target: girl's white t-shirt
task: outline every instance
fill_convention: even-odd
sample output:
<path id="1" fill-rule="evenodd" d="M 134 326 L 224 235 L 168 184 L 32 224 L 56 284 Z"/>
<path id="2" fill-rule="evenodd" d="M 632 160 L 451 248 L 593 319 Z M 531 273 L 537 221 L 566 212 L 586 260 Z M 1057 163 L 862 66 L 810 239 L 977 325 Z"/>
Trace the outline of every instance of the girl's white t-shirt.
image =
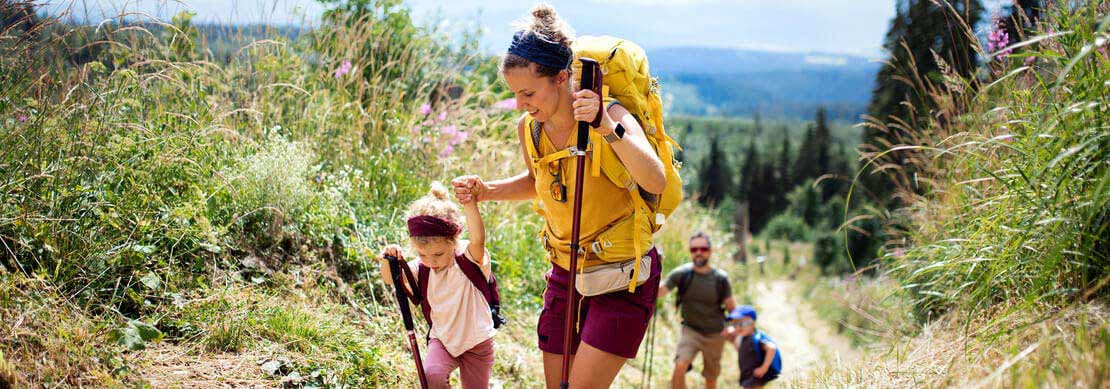
<path id="1" fill-rule="evenodd" d="M 448 266 L 438 270 L 430 269 L 426 298 L 431 307 L 432 325 L 429 336 L 439 340 L 452 357 L 457 357 L 473 347 L 491 338 L 496 332 L 493 326 L 489 305 L 484 296 L 469 280 L 456 261 L 452 260 Z M 483 275 L 488 279 L 492 271 L 488 250 L 486 256 L 479 264 Z M 466 249 L 466 242 L 460 242 L 457 252 L 461 251 L 466 260 L 472 260 L 470 253 Z M 418 274 L 419 259 L 408 262 L 414 275 Z"/>

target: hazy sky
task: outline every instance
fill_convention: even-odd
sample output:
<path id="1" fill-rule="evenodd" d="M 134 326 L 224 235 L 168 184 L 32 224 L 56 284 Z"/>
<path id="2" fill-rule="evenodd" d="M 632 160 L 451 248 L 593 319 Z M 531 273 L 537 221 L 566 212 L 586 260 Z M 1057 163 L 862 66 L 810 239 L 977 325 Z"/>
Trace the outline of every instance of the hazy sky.
<path id="1" fill-rule="evenodd" d="M 815 51 L 859 54 L 872 57 L 880 55 L 882 39 L 894 11 L 895 0 L 610 0 L 568 1 L 548 0 L 580 35 L 604 34 L 620 36 L 635 41 L 648 49 L 689 45 L 795 51 Z M 48 0 L 49 7 L 56 10 L 71 4 L 76 15 L 87 15 L 94 20 L 102 19 L 104 15 L 116 15 L 122 10 L 137 11 L 168 19 L 183 8 L 197 13 L 196 20 L 214 22 L 267 22 L 285 24 L 298 24 L 316 19 L 324 9 L 318 2 L 305 0 L 137 0 Z M 526 16 L 534 2 L 515 0 L 455 0 L 451 1 L 407 0 L 420 23 L 438 23 L 450 32 L 479 26 L 484 32 L 481 45 L 489 52 L 500 52 L 504 50 L 514 30 L 512 22 Z M 998 0 L 986 2 L 995 5 Z"/>

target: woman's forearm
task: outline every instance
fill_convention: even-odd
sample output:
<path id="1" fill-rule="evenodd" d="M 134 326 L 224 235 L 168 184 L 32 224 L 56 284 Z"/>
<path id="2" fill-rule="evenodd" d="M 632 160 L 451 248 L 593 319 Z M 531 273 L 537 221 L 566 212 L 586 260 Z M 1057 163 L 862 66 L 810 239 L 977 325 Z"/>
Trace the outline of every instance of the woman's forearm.
<path id="1" fill-rule="evenodd" d="M 510 201 L 529 200 L 536 197 L 534 178 L 526 171 L 518 175 L 504 179 L 493 181 L 486 183 L 488 189 L 481 194 L 479 201 Z"/>
<path id="2" fill-rule="evenodd" d="M 648 140 L 644 131 L 636 120 L 626 109 L 619 105 L 613 105 L 604 117 L 602 125 L 604 133 L 612 133 L 619 122 L 625 129 L 625 133 L 622 139 L 609 144 L 639 187 L 653 194 L 661 194 L 666 184 L 666 177 L 663 165 L 657 156 Z"/>
<path id="3" fill-rule="evenodd" d="M 628 170 L 634 181 L 645 190 L 651 193 L 658 194 L 662 192 L 666 182 L 663 166 L 655 154 L 646 138 L 639 137 L 625 139 L 611 144 L 614 151 Z"/>

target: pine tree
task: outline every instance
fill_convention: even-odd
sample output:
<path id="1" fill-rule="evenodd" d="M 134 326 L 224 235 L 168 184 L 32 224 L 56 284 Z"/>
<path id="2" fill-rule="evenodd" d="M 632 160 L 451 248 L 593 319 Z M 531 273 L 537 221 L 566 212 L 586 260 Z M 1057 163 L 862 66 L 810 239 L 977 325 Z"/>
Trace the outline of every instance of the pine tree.
<path id="1" fill-rule="evenodd" d="M 786 194 L 794 187 L 794 179 L 793 172 L 791 168 L 791 145 L 790 138 L 784 127 L 782 132 L 783 136 L 781 145 L 779 149 L 779 153 L 776 176 L 776 186 L 774 196 L 774 206 L 776 213 L 780 212 L 786 208 L 788 204 L 786 198 Z"/>
<path id="2" fill-rule="evenodd" d="M 775 193 L 774 192 L 775 184 L 774 175 L 775 167 L 772 159 L 767 163 L 761 163 L 753 165 L 754 173 L 754 181 L 749 201 L 751 208 L 751 229 L 753 233 L 760 231 L 776 212 L 774 208 Z"/>
<path id="3" fill-rule="evenodd" d="M 721 151 L 718 133 L 713 133 L 710 139 L 710 149 L 702 164 L 702 168 L 699 172 L 699 186 L 701 194 L 699 200 L 703 205 L 711 207 L 716 206 L 731 193 L 733 176 L 726 155 Z"/>
<path id="4" fill-rule="evenodd" d="M 977 66 L 977 55 L 972 40 L 977 39 L 965 32 L 964 26 L 978 26 L 983 10 L 980 0 L 953 0 L 949 2 L 936 2 L 932 0 L 897 0 L 896 13 L 885 38 L 884 47 L 891 57 L 879 71 L 868 112 L 878 123 L 905 122 L 912 128 L 919 118 L 927 118 L 936 107 L 920 86 L 906 84 L 908 80 L 913 83 L 926 83 L 937 88 L 943 88 L 941 66 L 936 57 L 941 57 L 952 74 L 967 78 L 973 74 Z M 913 142 L 914 134 L 905 132 L 900 126 L 890 126 L 886 129 L 867 127 L 863 135 L 864 153 L 874 153 L 887 150 L 895 145 Z M 880 198 L 886 198 L 893 186 L 889 180 L 876 175 L 865 177 L 865 184 Z M 886 154 L 880 164 L 892 163 L 903 167 L 907 176 L 912 174 L 912 167 L 907 167 L 905 163 L 911 155 L 909 150 Z"/>
<path id="5" fill-rule="evenodd" d="M 813 139 L 816 156 L 816 169 L 809 178 L 815 178 L 820 176 L 831 170 L 830 158 L 831 136 L 826 117 L 826 111 L 824 107 L 820 107 L 817 112 L 815 118 L 815 125 Z"/>
<path id="6" fill-rule="evenodd" d="M 758 156 L 756 153 L 756 147 L 755 143 L 756 137 L 753 135 L 750 139 L 748 147 L 744 155 L 744 159 L 740 168 L 738 199 L 742 201 L 750 201 L 756 171 L 755 168 L 758 163 Z"/>
<path id="7" fill-rule="evenodd" d="M 793 186 L 800 184 L 810 178 L 812 178 L 816 175 L 818 170 L 817 151 L 817 143 L 815 139 L 815 126 L 810 125 L 805 132 L 801 145 L 796 155 L 796 159 L 793 168 L 794 169 Z"/>

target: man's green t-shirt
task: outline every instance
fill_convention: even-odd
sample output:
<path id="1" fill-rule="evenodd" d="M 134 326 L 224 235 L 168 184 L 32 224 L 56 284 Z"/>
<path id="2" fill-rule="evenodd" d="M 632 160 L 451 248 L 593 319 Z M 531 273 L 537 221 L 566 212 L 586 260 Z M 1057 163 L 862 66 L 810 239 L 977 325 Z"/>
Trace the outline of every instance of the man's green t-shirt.
<path id="1" fill-rule="evenodd" d="M 671 291 L 677 294 L 679 284 L 682 280 L 682 275 L 687 272 L 692 272 L 689 282 L 684 293 L 681 297 L 682 301 L 680 309 L 683 324 L 703 334 L 719 333 L 723 330 L 725 322 L 722 307 L 723 300 L 731 295 L 731 286 L 728 281 L 727 276 L 723 271 L 715 268 L 709 273 L 703 274 L 693 271 L 693 264 L 687 263 L 671 271 L 665 281 L 665 286 Z M 718 282 L 723 282 L 725 290 L 729 291 L 722 300 L 718 294 Z"/>

